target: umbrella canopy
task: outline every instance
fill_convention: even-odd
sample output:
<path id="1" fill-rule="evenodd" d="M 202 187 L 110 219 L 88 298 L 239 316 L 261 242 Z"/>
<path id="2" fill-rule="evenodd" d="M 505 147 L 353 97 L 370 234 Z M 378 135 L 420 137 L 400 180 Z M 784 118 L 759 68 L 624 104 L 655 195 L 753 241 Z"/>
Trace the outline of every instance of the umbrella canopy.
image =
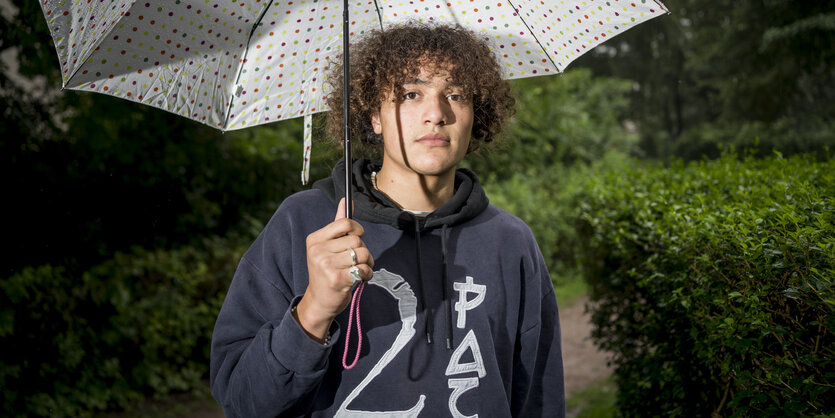
<path id="1" fill-rule="evenodd" d="M 218 0 L 106 0 L 82 2 L 44 0 L 40 1 L 59 57 L 64 88 L 107 94 L 166 110 L 225 131 L 245 128 L 305 115 L 303 183 L 307 183 L 312 125 L 310 115 L 326 110 L 328 64 L 339 56 L 347 62 L 350 37 L 413 22 L 464 26 L 490 42 L 509 79 L 560 73 L 573 60 L 615 35 L 667 11 L 658 0 L 513 0 L 386 0 L 237 0 L 231 3 Z M 346 164 L 346 216 L 351 217 L 350 164 Z M 346 161 L 351 159 L 351 147 L 347 127 L 343 143 Z"/>
<path id="2" fill-rule="evenodd" d="M 96 2 L 45 0 L 41 2 L 59 57 L 64 88 L 107 94 L 170 111 L 224 131 L 250 127 L 328 110 L 323 99 L 327 95 L 326 72 L 331 61 L 342 55 L 344 0 L 238 0 L 230 3 L 217 0 L 103 0 Z M 513 0 L 351 0 L 347 15 L 349 37 L 410 22 L 418 22 L 460 25 L 489 40 L 509 79 L 558 73 L 579 56 L 617 34 L 667 11 L 661 2 L 650 0 Z"/>

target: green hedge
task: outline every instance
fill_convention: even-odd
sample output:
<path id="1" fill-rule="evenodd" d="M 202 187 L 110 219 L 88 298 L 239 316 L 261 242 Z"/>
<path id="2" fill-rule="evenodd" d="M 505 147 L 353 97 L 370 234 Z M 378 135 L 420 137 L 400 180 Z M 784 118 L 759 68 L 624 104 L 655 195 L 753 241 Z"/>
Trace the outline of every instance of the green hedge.
<path id="1" fill-rule="evenodd" d="M 592 289 L 594 336 L 600 346 L 615 353 L 613 361 L 619 389 L 618 405 L 624 416 L 805 416 L 835 413 L 835 223 L 835 160 L 820 162 L 806 155 L 786 159 L 776 156 L 759 160 L 728 155 L 719 160 L 666 167 L 625 160 L 606 160 L 597 176 L 591 176 L 576 197 L 578 235 L 583 272 Z"/>
<path id="2" fill-rule="evenodd" d="M 170 251 L 149 251 L 137 249 L 129 254 L 116 254 L 114 258 L 92 268 L 79 277 L 70 276 L 65 268 L 46 265 L 26 270 L 0 282 L 0 343 L 4 353 L 0 362 L 0 408 L 7 416 L 88 416 L 97 411 L 126 408 L 144 397 L 199 388 L 208 375 L 208 363 L 211 332 L 224 295 L 244 247 L 226 241 L 212 240 L 201 251 L 191 247 Z"/>
<path id="3" fill-rule="evenodd" d="M 591 171 L 579 164 L 570 169 L 560 165 L 555 166 L 548 170 L 533 169 L 516 173 L 501 181 L 491 178 L 486 180 L 484 186 L 491 203 L 523 219 L 531 229 L 543 254 L 554 284 L 559 287 L 573 281 L 580 282 L 577 273 L 576 249 L 578 238 L 574 224 L 575 212 L 572 201 Z"/>

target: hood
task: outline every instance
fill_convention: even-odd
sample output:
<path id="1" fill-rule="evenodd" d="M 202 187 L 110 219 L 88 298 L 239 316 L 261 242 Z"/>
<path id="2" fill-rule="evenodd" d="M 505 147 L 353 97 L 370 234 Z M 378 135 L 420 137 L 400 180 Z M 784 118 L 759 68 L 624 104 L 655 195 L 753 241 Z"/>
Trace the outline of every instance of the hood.
<path id="1" fill-rule="evenodd" d="M 457 169 L 455 175 L 455 191 L 452 198 L 441 207 L 426 216 L 417 216 L 401 209 L 384 194 L 374 190 L 371 180 L 371 173 L 380 170 L 382 164 L 364 159 L 360 159 L 354 162 L 352 169 L 353 217 L 358 220 L 388 225 L 410 233 L 415 239 L 415 265 L 418 282 L 419 302 L 424 313 L 424 326 L 427 343 L 431 344 L 433 340 L 433 331 L 431 323 L 432 311 L 426 303 L 426 295 L 421 263 L 421 236 L 426 230 L 441 228 L 442 277 L 441 284 L 443 292 L 447 350 L 452 348 L 451 302 L 448 275 L 448 266 L 446 242 L 447 229 L 467 221 L 477 216 L 485 210 L 489 203 L 475 173 L 467 169 Z M 335 165 L 331 177 L 317 181 L 313 187 L 321 190 L 336 204 L 344 195 L 344 181 L 345 163 L 343 158 Z M 361 348 L 361 336 L 353 364 L 346 363 L 352 319 L 364 284 L 360 283 L 351 301 L 348 329 L 346 336 L 346 347 L 343 357 L 343 366 L 347 369 L 353 368 Z M 359 315 L 357 310 L 357 332 L 360 333 Z"/>
<path id="2" fill-rule="evenodd" d="M 450 227 L 467 221 L 477 216 L 488 206 L 489 202 L 475 173 L 469 169 L 459 168 L 455 174 L 455 193 L 447 203 L 425 217 L 417 217 L 408 212 L 402 210 L 384 194 L 374 190 L 370 178 L 371 172 L 380 170 L 381 163 L 363 159 L 354 161 L 352 170 L 353 174 L 352 184 L 353 190 L 353 214 L 356 219 L 376 223 L 389 225 L 402 230 L 413 231 L 417 221 L 419 230 L 438 228 L 443 225 Z M 317 181 L 312 187 L 322 190 L 336 204 L 344 195 L 344 158 L 335 165 L 331 177 Z"/>

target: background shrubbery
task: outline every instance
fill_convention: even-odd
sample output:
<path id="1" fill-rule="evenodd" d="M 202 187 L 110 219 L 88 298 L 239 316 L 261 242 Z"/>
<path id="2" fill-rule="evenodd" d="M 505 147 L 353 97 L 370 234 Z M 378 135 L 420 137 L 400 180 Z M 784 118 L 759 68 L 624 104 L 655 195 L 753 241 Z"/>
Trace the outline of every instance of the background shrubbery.
<path id="1" fill-rule="evenodd" d="M 596 341 L 613 354 L 619 391 L 618 406 L 626 416 L 725 416 L 786 416 L 828 414 L 835 411 L 835 219 L 835 160 L 819 162 L 811 157 L 740 159 L 730 154 L 717 161 L 662 166 L 608 161 L 574 198 L 577 204 L 583 275 L 591 286 Z"/>
<path id="2" fill-rule="evenodd" d="M 610 153 L 592 165 L 518 174 L 487 187 L 493 203 L 515 212 L 528 222 L 535 234 L 557 285 L 566 285 L 580 277 L 589 285 L 595 341 L 613 354 L 619 411 L 626 416 L 805 416 L 835 413 L 835 228 L 835 160 L 810 156 L 753 158 L 762 152 L 752 149 L 742 158 L 729 151 L 719 160 L 667 165 L 642 161 L 617 153 Z"/>
<path id="3" fill-rule="evenodd" d="M 47 265 L 25 269 L 0 283 L 0 342 L 4 353 L 0 370 L 0 407 L 6 416 L 82 416 L 114 407 L 128 407 L 149 395 L 162 395 L 175 391 L 188 391 L 201 386 L 206 374 L 211 332 L 228 284 L 245 246 L 240 240 L 208 240 L 201 250 L 191 247 L 168 251 L 148 251 L 137 248 L 129 253 L 118 253 L 111 259 L 77 276 L 69 274 L 64 267 Z"/>

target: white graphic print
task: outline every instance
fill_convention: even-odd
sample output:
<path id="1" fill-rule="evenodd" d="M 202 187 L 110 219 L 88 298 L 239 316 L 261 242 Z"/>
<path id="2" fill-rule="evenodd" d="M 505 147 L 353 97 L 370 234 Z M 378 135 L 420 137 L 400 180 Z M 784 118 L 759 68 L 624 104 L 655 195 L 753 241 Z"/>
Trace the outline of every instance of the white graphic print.
<path id="1" fill-rule="evenodd" d="M 478 418 L 478 414 L 467 416 L 463 415 L 457 408 L 456 403 L 458 398 L 465 392 L 479 386 L 479 379 L 476 377 L 469 377 L 471 378 L 449 379 L 448 382 L 448 387 L 454 390 L 450 396 L 448 404 L 449 410 L 453 417 L 458 418 Z"/>
<path id="2" fill-rule="evenodd" d="M 400 411 L 372 411 L 350 410 L 347 407 L 382 371 L 407 344 L 410 339 L 415 335 L 416 309 L 417 303 L 416 297 L 409 284 L 400 276 L 382 269 L 374 273 L 374 277 L 366 284 L 379 286 L 387 291 L 397 300 L 402 326 L 391 347 L 382 355 L 380 359 L 361 382 L 354 389 L 343 402 L 334 417 L 417 417 L 424 407 L 426 396 L 421 394 L 416 404 L 411 409 Z"/>
<path id="3" fill-rule="evenodd" d="M 477 377 L 455 378 L 448 379 L 448 387 L 452 390 L 448 402 L 448 407 L 452 416 L 456 418 L 478 418 L 478 414 L 466 416 L 458 410 L 457 401 L 462 394 L 479 386 L 481 378 L 486 377 L 486 370 L 477 338 L 474 332 L 471 328 L 453 353 L 448 363 L 445 373 L 447 377 L 473 372 L 477 373 Z M 483 302 L 487 290 L 485 285 L 475 284 L 472 276 L 466 276 L 466 283 L 454 282 L 454 288 L 458 293 L 458 300 L 455 304 L 455 309 L 458 313 L 457 328 L 466 328 L 466 312 L 475 309 Z M 474 360 L 465 364 L 461 362 L 462 357 L 469 348 Z M 473 299 L 468 299 L 468 293 L 477 293 Z"/>
<path id="4" fill-rule="evenodd" d="M 457 324 L 457 328 L 464 329 L 466 322 L 466 311 L 474 309 L 482 303 L 484 299 L 486 291 L 486 285 L 473 284 L 473 277 L 470 276 L 466 276 L 466 283 L 454 282 L 454 289 L 459 292 L 459 300 L 455 304 L 455 309 L 458 313 Z M 467 299 L 467 293 L 475 293 L 477 294 L 475 298 L 471 300 Z"/>
<path id="5" fill-rule="evenodd" d="M 473 330 L 471 329 L 453 353 L 446 370 L 446 376 L 450 376 L 475 371 L 480 379 L 486 375 L 486 371 L 478 343 Z M 473 354 L 473 362 L 465 363 L 460 362 L 461 358 L 468 348 Z"/>

